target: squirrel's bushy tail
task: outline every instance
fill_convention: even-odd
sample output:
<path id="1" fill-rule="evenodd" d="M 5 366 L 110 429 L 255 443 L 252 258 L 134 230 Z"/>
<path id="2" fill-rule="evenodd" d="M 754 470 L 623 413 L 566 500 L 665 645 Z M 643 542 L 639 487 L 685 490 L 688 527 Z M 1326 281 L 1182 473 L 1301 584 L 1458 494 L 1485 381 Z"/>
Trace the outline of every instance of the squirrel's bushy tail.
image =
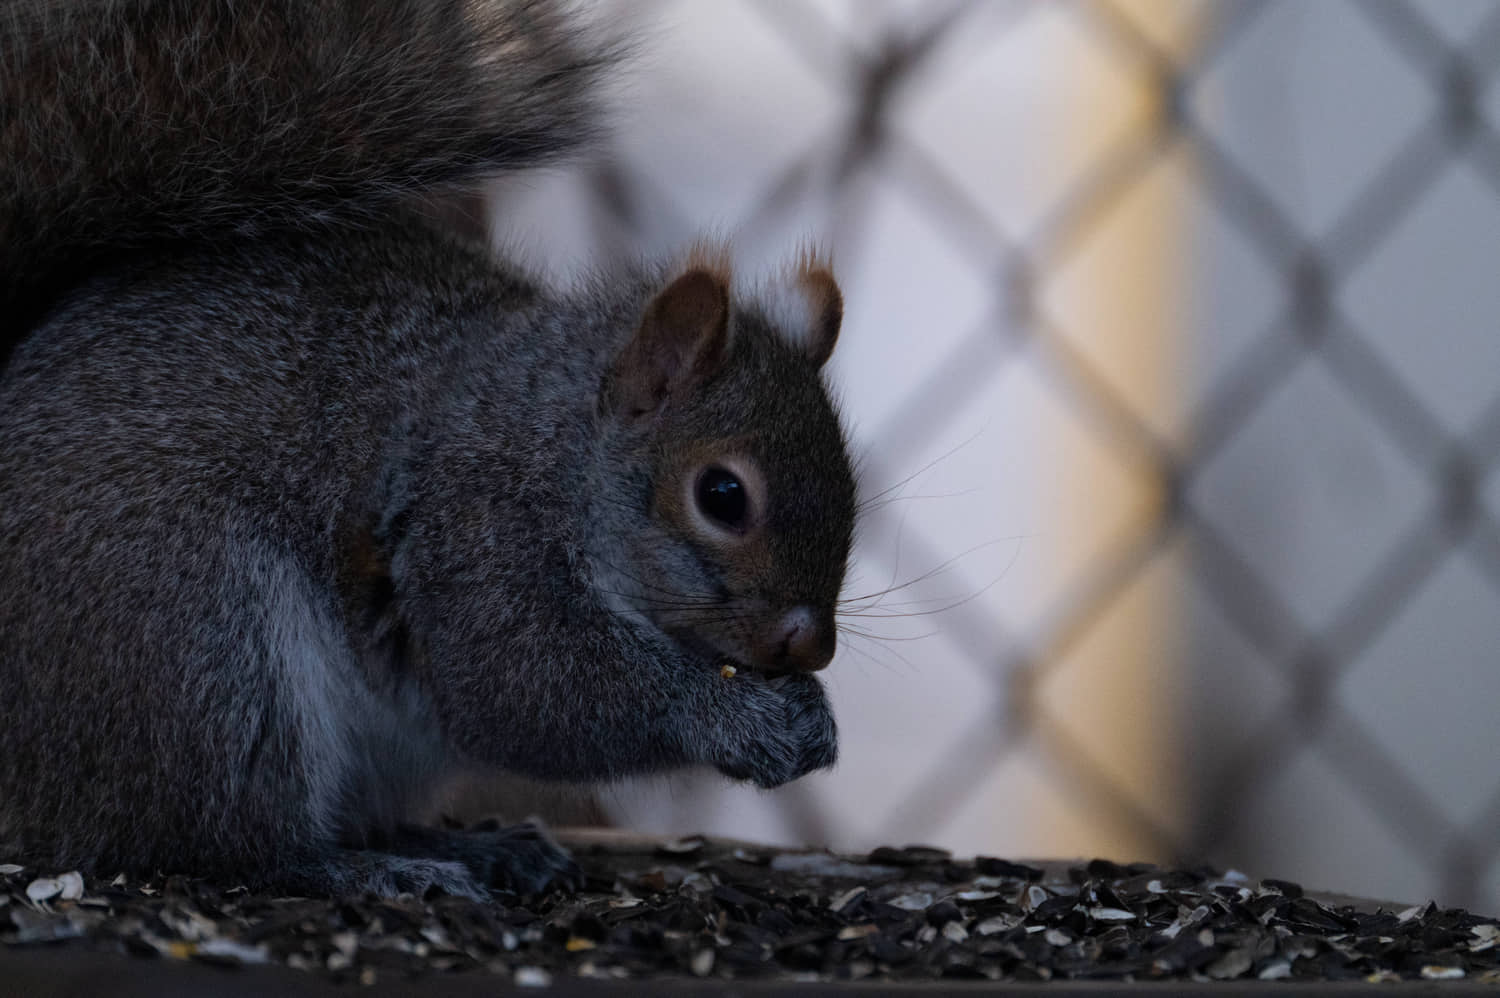
<path id="1" fill-rule="evenodd" d="M 0 361 L 50 299 L 109 256 L 163 241 L 197 239 L 226 231 L 253 232 L 359 222 L 414 194 L 462 186 L 488 172 L 536 164 L 567 151 L 589 136 L 595 119 L 593 82 L 613 60 L 609 48 L 586 41 L 567 11 L 546 0 L 9 0 L 0 6 Z"/>

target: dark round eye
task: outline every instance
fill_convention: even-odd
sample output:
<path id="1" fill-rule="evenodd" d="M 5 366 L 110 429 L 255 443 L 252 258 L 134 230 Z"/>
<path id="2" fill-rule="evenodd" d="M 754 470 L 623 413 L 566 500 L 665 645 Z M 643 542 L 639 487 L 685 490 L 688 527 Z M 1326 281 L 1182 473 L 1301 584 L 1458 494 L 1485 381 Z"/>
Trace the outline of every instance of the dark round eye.
<path id="1" fill-rule="evenodd" d="M 739 529 L 744 527 L 748 509 L 748 501 L 744 485 L 734 474 L 719 466 L 712 466 L 704 471 L 698 481 L 696 496 L 700 510 L 708 517 L 728 527 Z"/>

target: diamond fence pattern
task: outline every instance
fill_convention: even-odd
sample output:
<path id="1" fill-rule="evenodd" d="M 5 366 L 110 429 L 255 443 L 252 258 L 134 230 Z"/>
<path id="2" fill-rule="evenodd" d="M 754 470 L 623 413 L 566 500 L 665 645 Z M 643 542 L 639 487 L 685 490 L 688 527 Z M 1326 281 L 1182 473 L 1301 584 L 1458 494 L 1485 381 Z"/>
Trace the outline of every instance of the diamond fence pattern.
<path id="1" fill-rule="evenodd" d="M 1500 377 L 1484 405 L 1456 420 L 1444 397 L 1369 336 L 1345 294 L 1457 168 L 1481 200 L 1500 203 L 1499 3 L 1465 7 L 1384 0 L 1324 5 L 1322 13 L 1364 44 L 1387 73 L 1400 75 L 1419 109 L 1415 127 L 1384 128 L 1380 108 L 1350 108 L 1369 117 L 1376 150 L 1316 212 L 1304 211 L 1256 162 L 1257 150 L 1225 127 L 1224 74 L 1277 75 L 1284 68 L 1261 60 L 1256 33 L 1299 3 L 1222 0 L 1143 7 L 1116 2 L 920 4 L 837 17 L 832 5 L 743 0 L 737 14 L 777 38 L 789 63 L 837 102 L 835 122 L 777 174 L 742 217 L 745 230 L 783 225 L 816 202 L 836 253 L 859 243 L 869 176 L 897 192 L 954 255 L 988 278 L 985 318 L 966 330 L 882 418 L 872 463 L 882 469 L 912 468 L 924 443 L 1023 355 L 1039 358 L 1047 389 L 1146 492 L 1149 512 L 1054 600 L 1026 638 L 972 618 L 942 622 L 996 687 L 996 709 L 954 739 L 888 820 L 899 828 L 924 815 L 936 826 L 964 804 L 968 790 L 1027 742 L 1044 744 L 1053 772 L 1095 811 L 1132 827 L 1163 857 L 1217 860 L 1228 845 L 1254 853 L 1256 831 L 1244 831 L 1254 801 L 1289 768 L 1309 757 L 1390 840 L 1443 902 L 1500 908 L 1500 734 L 1489 735 L 1490 759 L 1454 759 L 1481 784 L 1482 806 L 1455 809 L 1410 765 L 1388 722 L 1374 721 L 1346 701 L 1344 682 L 1442 571 L 1463 563 L 1480 607 L 1500 600 L 1500 521 L 1486 494 L 1500 457 Z M 1245 668 L 1265 672 L 1273 708 L 1235 728 L 1235 740 L 1180 748 L 1214 760 L 1182 822 L 1154 812 L 1074 740 L 1036 691 L 1123 593 L 1171 551 L 1187 551 L 1187 585 L 1244 649 Z M 1077 330 L 1049 304 L 1048 284 L 1086 250 L 1105 219 L 1169 161 L 1182 170 L 1188 190 L 1271 284 L 1274 306 L 1188 404 L 1177 432 L 1145 412 L 1081 343 L 1099 330 Z M 889 126 L 906 90 L 967 44 L 1004 45 L 1045 18 L 1059 19 L 1121 73 L 1148 84 L 1150 104 L 1098 144 L 1046 204 L 1029 205 L 1006 224 L 911 131 Z M 1421 480 L 1412 514 L 1343 568 L 1347 581 L 1319 612 L 1309 612 L 1292 581 L 1275 575 L 1215 507 L 1212 477 L 1248 431 L 1303 382 L 1326 394 L 1407 474 Z M 623 157 L 593 175 L 594 242 L 632 253 L 652 237 L 690 235 L 696 221 L 665 186 Z M 813 791 L 783 796 L 791 826 L 807 841 L 830 838 L 829 814 Z M 1484 663 L 1494 650 L 1441 646 L 1426 649 L 1433 661 L 1461 652 Z M 1453 350 L 1447 329 L 1426 330 L 1432 352 Z M 1191 646 L 1182 668 L 1187 683 L 1207 664 Z M 1287 101 L 1325 99 L 1286 80 Z M 921 556 L 928 539 L 910 534 L 902 542 Z M 1213 337 L 1213 328 L 1192 328 L 1189 339 Z M 1500 313 L 1483 318 L 1500 337 Z M 1184 282 L 1195 281 L 1189 251 Z"/>

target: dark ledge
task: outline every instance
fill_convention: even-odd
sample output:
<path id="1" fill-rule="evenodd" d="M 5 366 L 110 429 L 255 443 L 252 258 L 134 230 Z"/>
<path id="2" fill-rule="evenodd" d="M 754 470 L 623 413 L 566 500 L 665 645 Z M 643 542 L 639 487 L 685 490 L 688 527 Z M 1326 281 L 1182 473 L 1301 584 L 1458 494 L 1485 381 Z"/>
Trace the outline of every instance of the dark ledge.
<path id="1" fill-rule="evenodd" d="M 669 996 L 806 994 L 839 989 L 870 995 L 1041 989 L 1051 994 L 1240 992 L 1248 989 L 1354 991 L 1379 981 L 1382 995 L 1493 988 L 1500 983 L 1500 922 L 1458 909 L 1397 905 L 1305 893 L 1298 885 L 1203 869 L 1177 870 L 1102 861 L 1019 863 L 990 858 L 953 859 L 940 850 L 912 846 L 848 858 L 697 838 L 674 842 L 579 834 L 567 837 L 589 878 L 582 893 L 523 899 L 498 893 L 491 905 L 450 897 L 330 901 L 271 897 L 191 879 L 89 881 L 38 882 L 46 871 L 0 873 L 0 990 L 25 995 L 102 994 L 316 995 L 354 991 L 375 995 L 474 996 L 529 983 L 548 986 L 553 994 L 626 995 L 648 991 Z"/>

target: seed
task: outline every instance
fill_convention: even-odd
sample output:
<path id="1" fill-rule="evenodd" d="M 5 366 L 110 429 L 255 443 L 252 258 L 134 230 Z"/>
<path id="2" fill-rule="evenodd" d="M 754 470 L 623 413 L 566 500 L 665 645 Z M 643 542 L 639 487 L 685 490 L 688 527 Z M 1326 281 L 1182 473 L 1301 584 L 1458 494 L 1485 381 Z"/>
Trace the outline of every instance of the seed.
<path id="1" fill-rule="evenodd" d="M 60 885 L 60 899 L 75 901 L 81 898 L 84 892 L 84 881 L 82 875 L 76 871 L 72 871 L 59 875 L 57 880 Z"/>
<path id="2" fill-rule="evenodd" d="M 26 889 L 26 895 L 31 901 L 39 903 L 50 899 L 61 893 L 64 887 L 60 880 L 53 878 L 38 878 L 30 883 Z"/>
<path id="3" fill-rule="evenodd" d="M 543 968 L 531 966 L 524 966 L 516 969 L 513 976 L 513 983 L 520 987 L 549 987 L 552 982 L 552 975 Z"/>

